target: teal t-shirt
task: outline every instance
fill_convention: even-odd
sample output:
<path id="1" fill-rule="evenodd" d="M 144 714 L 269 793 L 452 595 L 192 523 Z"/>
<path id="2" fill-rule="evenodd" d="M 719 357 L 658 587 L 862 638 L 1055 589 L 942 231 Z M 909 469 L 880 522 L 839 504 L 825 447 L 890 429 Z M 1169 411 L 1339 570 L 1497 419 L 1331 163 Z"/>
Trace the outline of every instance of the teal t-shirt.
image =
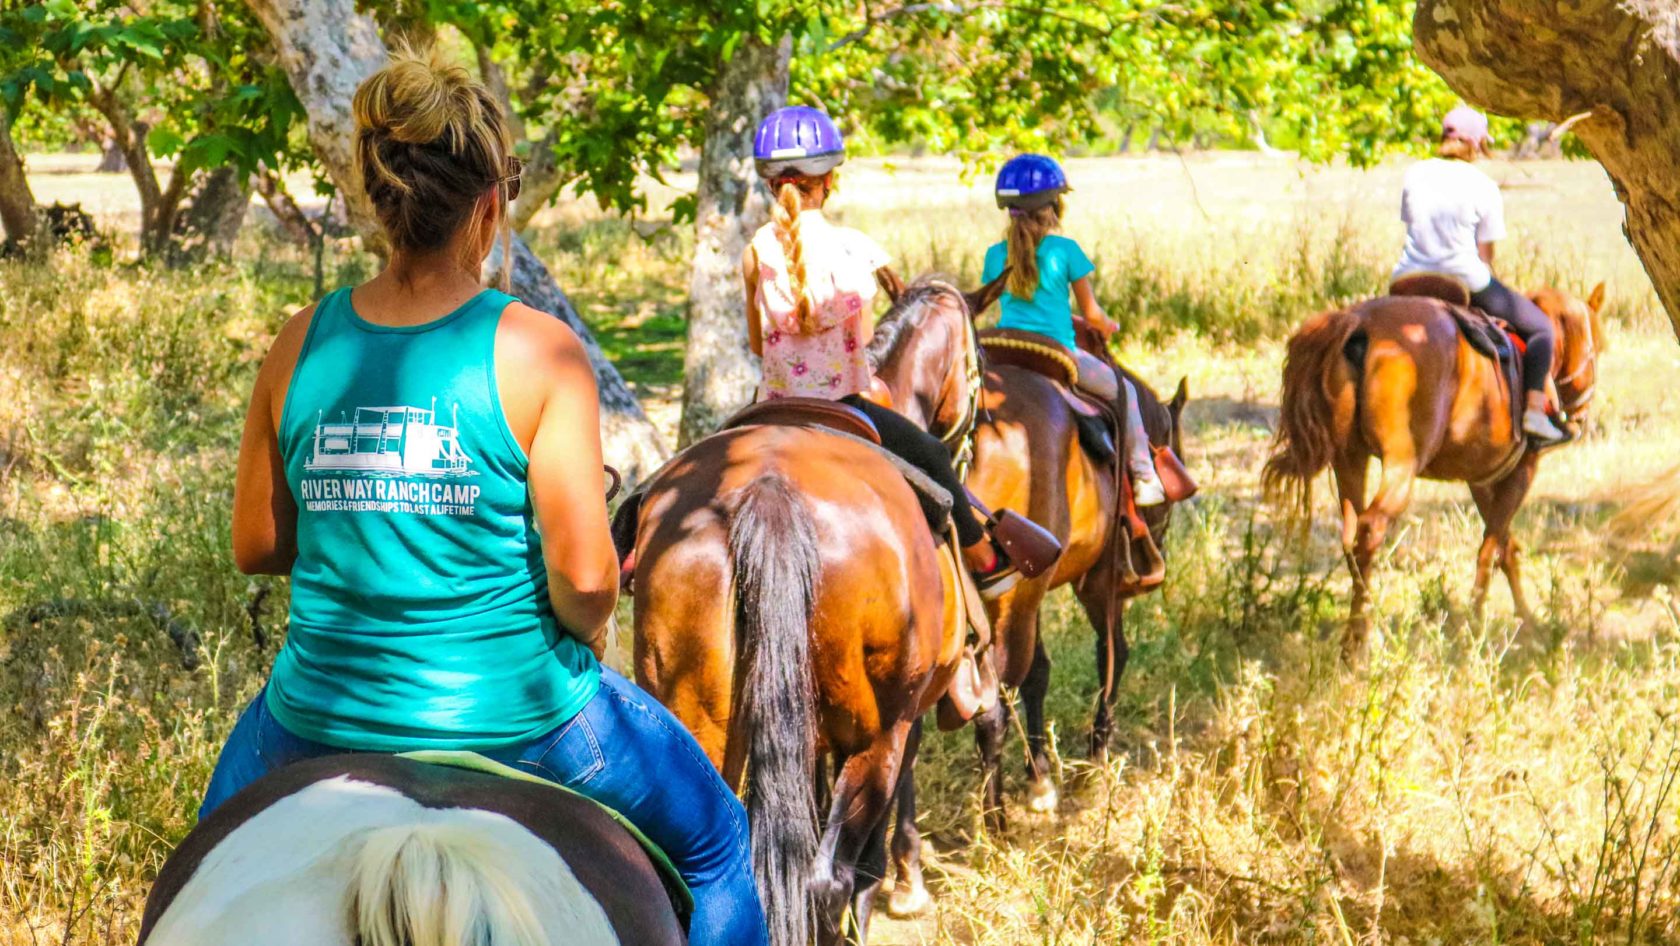
<path id="1" fill-rule="evenodd" d="M 1094 266 L 1075 240 L 1051 233 L 1041 240 L 1036 254 L 1039 273 L 1038 287 L 1031 299 L 1021 299 L 1006 291 L 1000 298 L 1001 316 L 998 327 L 1033 332 L 1050 337 L 1070 348 L 1077 347 L 1072 321 L 1071 284 L 1092 274 Z M 988 248 L 984 262 L 982 282 L 989 282 L 998 277 L 1007 266 L 1007 244 L 1000 242 Z"/>
<path id="2" fill-rule="evenodd" d="M 297 506 L 297 557 L 292 574 L 290 629 L 266 691 L 267 706 L 281 724 L 298 735 L 335 746 L 360 750 L 496 749 L 541 735 L 571 718 L 598 691 L 600 667 L 592 653 L 560 628 L 548 600 L 547 577 L 527 484 L 527 458 L 506 424 L 494 374 L 496 328 L 511 296 L 487 289 L 450 314 L 418 326 L 390 327 L 366 322 L 353 311 L 349 289 L 340 289 L 318 304 L 288 389 L 278 437 L 287 482 Z"/>

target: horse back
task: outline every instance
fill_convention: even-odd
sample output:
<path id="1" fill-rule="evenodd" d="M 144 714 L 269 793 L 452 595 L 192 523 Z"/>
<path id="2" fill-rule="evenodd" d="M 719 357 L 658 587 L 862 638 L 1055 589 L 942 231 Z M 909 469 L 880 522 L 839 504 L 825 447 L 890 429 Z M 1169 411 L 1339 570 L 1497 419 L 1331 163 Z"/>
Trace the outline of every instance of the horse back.
<path id="1" fill-rule="evenodd" d="M 554 942 L 602 942 L 680 944 L 687 939 L 661 874 L 641 845 L 598 804 L 555 787 L 380 754 L 352 754 L 308 760 L 281 768 L 237 793 L 191 831 L 164 864 L 148 898 L 142 921 L 140 943 L 261 942 L 275 941 L 357 942 L 357 932 L 345 927 L 354 891 L 348 888 L 356 855 L 345 848 L 381 830 L 420 822 L 431 828 L 457 821 L 505 867 L 515 865 L 541 872 L 547 849 L 556 856 L 535 889 L 555 890 L 556 875 L 569 875 L 594 904 L 540 904 L 550 917 L 568 915 L 564 928 L 545 929 Z M 243 870 L 267 871 L 251 891 L 240 891 Z M 194 928 L 214 933 L 194 937 Z"/>

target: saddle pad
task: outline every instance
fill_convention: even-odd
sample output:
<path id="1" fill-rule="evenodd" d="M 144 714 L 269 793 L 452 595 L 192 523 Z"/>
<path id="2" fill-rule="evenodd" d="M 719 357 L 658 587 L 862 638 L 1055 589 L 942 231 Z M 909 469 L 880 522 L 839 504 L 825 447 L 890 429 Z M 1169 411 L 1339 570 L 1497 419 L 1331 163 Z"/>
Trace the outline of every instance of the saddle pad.
<path id="1" fill-rule="evenodd" d="M 496 761 L 475 752 L 460 750 L 419 750 L 398 754 L 401 758 L 538 784 L 589 801 L 607 814 L 630 834 L 644 850 L 662 877 L 679 915 L 687 922 L 693 911 L 693 896 L 687 884 L 667 854 L 626 817 L 615 809 L 567 787 Z"/>
<path id="2" fill-rule="evenodd" d="M 1039 374 L 1072 389 L 1076 384 L 1078 379 L 1078 365 L 1072 353 L 1054 340 L 1035 333 L 1009 329 L 987 329 L 978 333 L 978 341 L 990 361 L 995 364 L 1017 367 Z"/>

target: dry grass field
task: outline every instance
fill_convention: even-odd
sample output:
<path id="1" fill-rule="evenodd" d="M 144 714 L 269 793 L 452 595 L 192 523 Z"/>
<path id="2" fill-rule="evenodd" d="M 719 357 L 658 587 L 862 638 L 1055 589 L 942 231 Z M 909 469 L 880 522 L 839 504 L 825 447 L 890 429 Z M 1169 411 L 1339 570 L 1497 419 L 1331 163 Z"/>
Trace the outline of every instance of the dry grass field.
<path id="1" fill-rule="evenodd" d="M 1673 538 L 1658 521 L 1634 539 L 1613 539 L 1609 523 L 1631 490 L 1666 473 L 1680 429 L 1680 350 L 1620 229 L 1620 207 L 1593 163 L 1494 163 L 1513 225 L 1499 267 L 1515 285 L 1610 286 L 1610 342 L 1587 438 L 1548 457 L 1518 527 L 1541 625 L 1518 628 L 1500 586 L 1481 624 L 1465 614 L 1479 524 L 1463 486 L 1426 483 L 1383 557 L 1372 605 L 1385 642 L 1358 673 L 1340 669 L 1336 641 L 1348 586 L 1324 498 L 1305 544 L 1258 497 L 1258 475 L 1275 413 L 1283 337 L 1309 312 L 1378 290 L 1398 245 L 1398 163 L 1364 171 L 1224 153 L 1203 157 L 1075 160 L 1069 230 L 1099 261 L 1099 296 L 1125 327 L 1123 356 L 1161 388 L 1189 378 L 1188 455 L 1204 491 L 1175 518 L 1166 590 L 1134 603 L 1114 760 L 1100 769 L 1082 761 L 1094 684 L 1091 631 L 1067 594 L 1053 597 L 1047 624 L 1055 670 L 1050 708 L 1066 792 L 1053 817 L 1012 805 L 1006 834 L 981 830 L 970 734 L 930 738 L 919 774 L 935 906 L 926 918 L 877 925 L 877 944 L 1331 943 L 1655 943 L 1679 940 L 1680 615 Z M 282 317 L 310 294 L 309 262 L 252 226 L 235 260 L 180 272 L 122 263 L 134 206 L 126 178 L 86 174 L 77 158 L 36 161 L 37 196 L 84 201 L 114 234 L 118 263 L 68 250 L 43 263 L 0 262 L 0 943 L 130 942 L 155 868 L 187 829 L 220 742 L 265 675 L 284 629 L 285 583 L 237 575 L 226 552 L 233 449 L 255 363 Z M 542 215 L 534 242 L 663 424 L 675 425 L 688 237 L 656 218 L 630 225 L 569 200 Z M 886 243 L 907 273 L 938 269 L 971 281 L 1002 223 L 982 181 L 964 182 L 954 163 L 911 160 L 849 164 L 835 212 Z M 363 278 L 370 262 L 338 247 L 328 278 Z M 1020 748 L 1011 742 L 1010 787 L 1019 800 Z"/>

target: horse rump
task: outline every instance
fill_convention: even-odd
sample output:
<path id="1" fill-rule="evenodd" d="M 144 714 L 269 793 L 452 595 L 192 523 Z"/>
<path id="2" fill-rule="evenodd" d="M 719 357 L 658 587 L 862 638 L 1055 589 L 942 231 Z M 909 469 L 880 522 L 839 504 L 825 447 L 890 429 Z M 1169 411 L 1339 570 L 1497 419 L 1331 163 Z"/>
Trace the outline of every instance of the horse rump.
<path id="1" fill-rule="evenodd" d="M 1342 386 L 1352 382 L 1364 357 L 1363 336 L 1358 333 L 1361 322 L 1356 308 L 1323 312 L 1307 320 L 1289 339 L 1284 367 L 1279 420 L 1271 450 L 1262 472 L 1262 484 L 1267 497 L 1283 501 L 1304 519 L 1310 515 L 1312 479 L 1332 463 L 1338 446 L 1334 424 L 1334 402 Z"/>

